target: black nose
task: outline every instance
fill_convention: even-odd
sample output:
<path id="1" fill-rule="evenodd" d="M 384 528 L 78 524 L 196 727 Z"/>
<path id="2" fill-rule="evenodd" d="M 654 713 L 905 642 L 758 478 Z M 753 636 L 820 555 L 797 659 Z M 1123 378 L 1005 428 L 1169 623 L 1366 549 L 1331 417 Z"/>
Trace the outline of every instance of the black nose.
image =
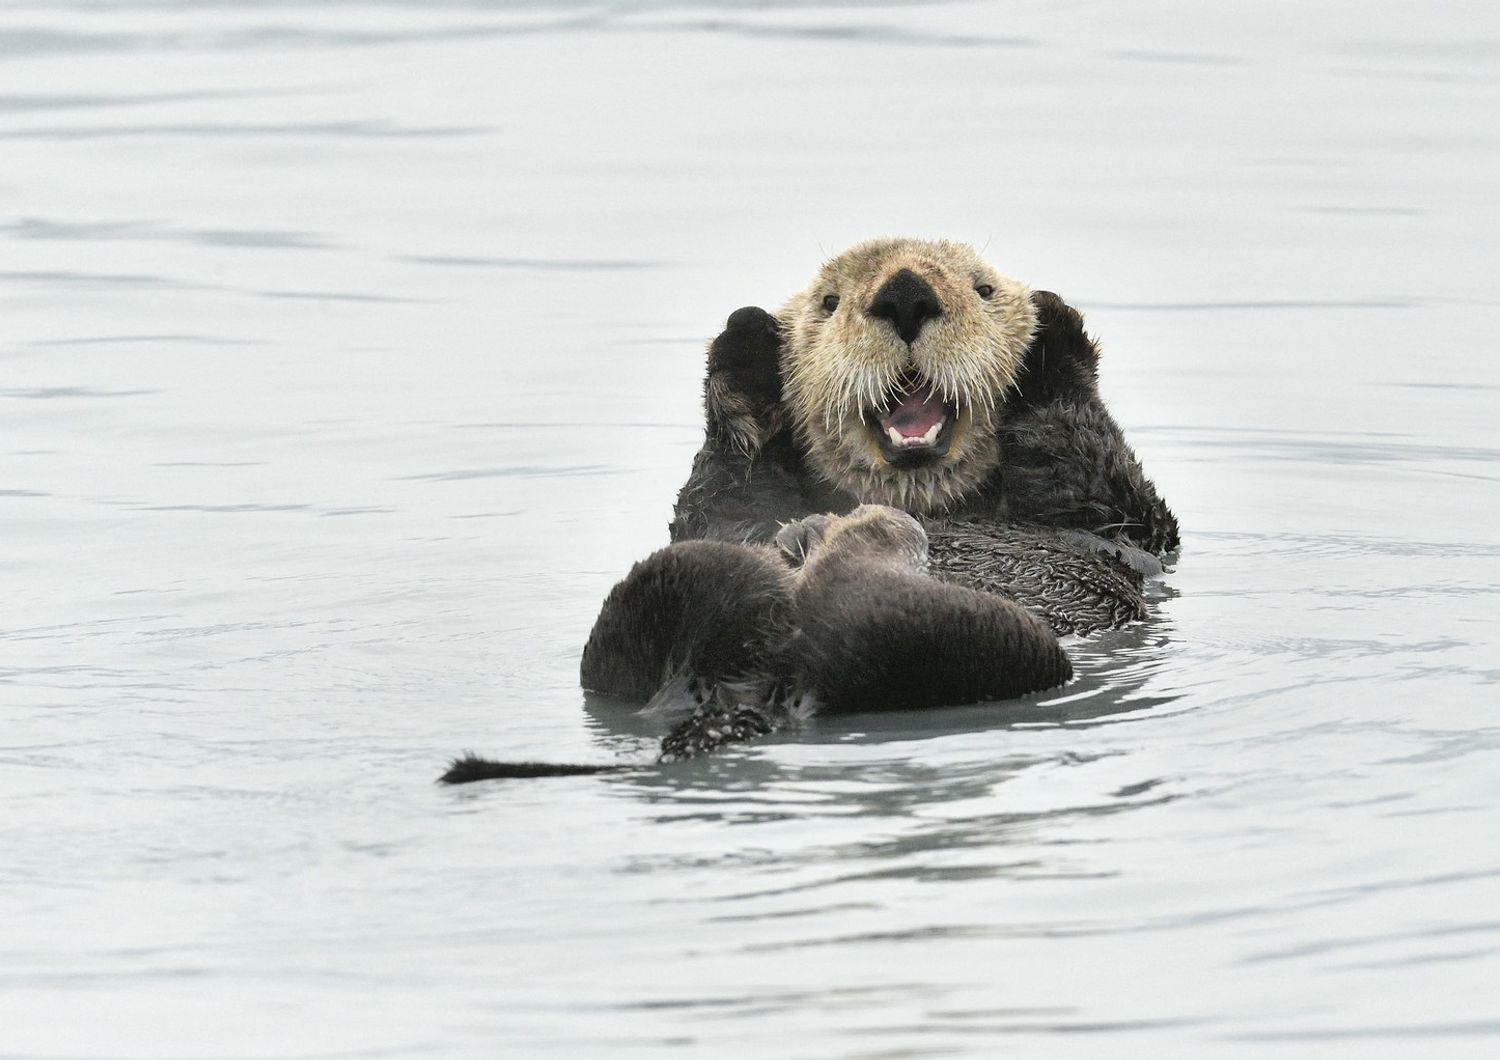
<path id="1" fill-rule="evenodd" d="M 901 269 L 878 292 L 867 310 L 868 315 L 889 321 L 903 340 L 909 344 L 915 340 L 927 320 L 941 315 L 942 311 L 935 293 L 925 281 L 909 270 Z"/>

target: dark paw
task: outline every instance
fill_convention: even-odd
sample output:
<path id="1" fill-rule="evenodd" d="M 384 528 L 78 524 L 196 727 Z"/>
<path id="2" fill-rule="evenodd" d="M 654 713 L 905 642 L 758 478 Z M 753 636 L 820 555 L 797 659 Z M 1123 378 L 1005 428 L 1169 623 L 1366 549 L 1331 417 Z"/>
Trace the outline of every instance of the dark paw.
<path id="1" fill-rule="evenodd" d="M 1050 331 L 1054 338 L 1067 333 L 1082 335 L 1083 329 L 1083 319 L 1080 313 L 1068 304 L 1058 295 L 1049 291 L 1033 291 L 1031 300 L 1037 311 L 1039 331 Z"/>
<path id="2" fill-rule="evenodd" d="M 726 331 L 742 331 L 757 330 L 778 332 L 778 325 L 774 316 L 760 307 L 754 306 L 746 306 L 735 311 L 726 319 Z"/>
<path id="3" fill-rule="evenodd" d="M 779 369 L 780 335 L 776 319 L 759 307 L 744 307 L 729 316 L 725 330 L 712 342 L 709 350 L 708 367 L 710 375 L 720 377 L 728 388 L 758 407 L 779 402 L 781 397 Z"/>
<path id="4" fill-rule="evenodd" d="M 1082 315 L 1055 293 L 1038 290 L 1031 295 L 1038 314 L 1038 329 L 1026 352 L 1017 383 L 1020 401 L 1038 404 L 1090 395 L 1096 392 L 1098 355 L 1097 349 L 1085 332 Z"/>
<path id="5" fill-rule="evenodd" d="M 822 541 L 831 516 L 823 514 L 813 514 L 782 526 L 774 537 L 775 545 L 786 560 L 794 567 L 800 567 Z"/>
<path id="6" fill-rule="evenodd" d="M 705 392 L 705 406 L 710 434 L 731 448 L 749 456 L 759 451 L 766 441 L 780 430 L 783 422 L 781 382 L 779 372 L 780 337 L 776 319 L 758 307 L 744 307 L 731 315 L 723 332 L 710 344 Z"/>

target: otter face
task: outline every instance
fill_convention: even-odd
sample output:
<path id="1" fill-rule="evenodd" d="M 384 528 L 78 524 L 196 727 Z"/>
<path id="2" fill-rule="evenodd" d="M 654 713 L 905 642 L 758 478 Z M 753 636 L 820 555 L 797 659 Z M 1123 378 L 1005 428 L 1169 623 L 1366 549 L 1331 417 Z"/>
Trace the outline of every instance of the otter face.
<path id="1" fill-rule="evenodd" d="M 858 244 L 825 264 L 812 285 L 788 302 L 778 315 L 784 339 L 782 371 L 786 403 L 815 470 L 830 483 L 863 500 L 923 513 L 946 509 L 976 487 L 998 463 L 997 418 L 1005 392 L 1014 382 L 1037 322 L 1028 287 L 993 270 L 969 245 L 891 238 Z"/>

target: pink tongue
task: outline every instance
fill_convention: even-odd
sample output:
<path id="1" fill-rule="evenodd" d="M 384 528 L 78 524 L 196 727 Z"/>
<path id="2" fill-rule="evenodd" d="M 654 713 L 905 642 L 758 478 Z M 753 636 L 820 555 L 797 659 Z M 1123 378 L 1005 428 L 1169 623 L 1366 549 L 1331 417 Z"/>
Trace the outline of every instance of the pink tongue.
<path id="1" fill-rule="evenodd" d="M 905 437 L 923 437 L 933 425 L 942 421 L 946 415 L 945 403 L 927 387 L 907 394 L 892 408 L 879 419 L 882 429 L 894 428 Z"/>

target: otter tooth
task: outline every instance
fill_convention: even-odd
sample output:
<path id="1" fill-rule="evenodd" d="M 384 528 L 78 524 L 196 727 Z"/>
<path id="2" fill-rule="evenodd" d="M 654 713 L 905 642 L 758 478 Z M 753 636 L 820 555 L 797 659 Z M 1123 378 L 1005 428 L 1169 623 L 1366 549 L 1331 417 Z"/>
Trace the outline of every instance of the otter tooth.
<path id="1" fill-rule="evenodd" d="M 887 432 L 893 445 L 903 445 L 903 435 L 894 427 L 888 427 Z"/>
<path id="2" fill-rule="evenodd" d="M 944 419 L 941 419 L 933 424 L 924 435 L 922 440 L 925 445 L 931 445 L 935 444 L 936 438 L 944 423 Z"/>

